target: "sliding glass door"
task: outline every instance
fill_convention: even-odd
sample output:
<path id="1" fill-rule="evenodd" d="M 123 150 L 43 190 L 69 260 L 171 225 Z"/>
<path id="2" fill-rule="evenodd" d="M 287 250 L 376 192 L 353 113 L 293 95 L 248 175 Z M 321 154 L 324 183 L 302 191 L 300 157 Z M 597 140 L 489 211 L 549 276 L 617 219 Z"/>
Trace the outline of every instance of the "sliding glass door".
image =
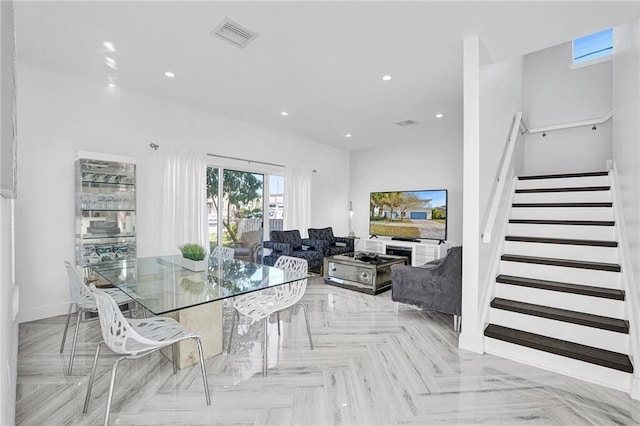
<path id="1" fill-rule="evenodd" d="M 236 258 L 252 261 L 256 259 L 256 248 L 262 244 L 264 213 L 263 212 L 265 185 L 265 175 L 261 173 L 210 167 L 207 170 L 207 191 L 210 245 L 212 250 L 219 245 L 236 248 Z"/>
<path id="2" fill-rule="evenodd" d="M 268 175 L 269 183 L 269 195 L 268 199 L 269 205 L 269 222 L 268 220 L 269 231 L 274 230 L 283 230 L 284 204 L 284 176 L 276 175 Z"/>

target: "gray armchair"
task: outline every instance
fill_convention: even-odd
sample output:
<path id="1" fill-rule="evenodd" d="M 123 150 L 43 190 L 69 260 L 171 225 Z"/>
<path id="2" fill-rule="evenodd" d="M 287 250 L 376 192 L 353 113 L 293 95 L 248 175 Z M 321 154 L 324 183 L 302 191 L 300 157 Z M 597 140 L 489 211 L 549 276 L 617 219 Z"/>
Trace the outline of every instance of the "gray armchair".
<path id="1" fill-rule="evenodd" d="M 263 248 L 267 249 L 271 249 L 271 253 L 263 257 L 262 262 L 267 265 L 273 266 L 278 258 L 283 255 L 302 258 L 307 260 L 309 269 L 318 269 L 322 274 L 322 269 L 324 257 L 323 254 L 326 248 L 327 242 L 319 240 L 309 239 L 302 239 L 299 230 L 292 230 L 284 231 L 274 230 L 270 232 L 271 240 L 263 242 Z"/>
<path id="2" fill-rule="evenodd" d="M 414 305 L 426 310 L 454 315 L 454 330 L 460 331 L 462 272 L 462 246 L 457 246 L 450 249 L 445 257 L 435 260 L 424 265 L 415 267 L 402 265 L 393 265 L 391 269 L 392 273 L 392 299 L 395 303 L 394 312 L 397 316 L 399 302 Z"/>
<path id="3" fill-rule="evenodd" d="M 340 254 L 354 253 L 354 238 L 342 237 L 338 237 L 334 236 L 332 227 L 327 227 L 325 228 L 309 228 L 308 231 L 309 238 L 317 240 L 326 241 L 324 256 L 332 256 Z"/>

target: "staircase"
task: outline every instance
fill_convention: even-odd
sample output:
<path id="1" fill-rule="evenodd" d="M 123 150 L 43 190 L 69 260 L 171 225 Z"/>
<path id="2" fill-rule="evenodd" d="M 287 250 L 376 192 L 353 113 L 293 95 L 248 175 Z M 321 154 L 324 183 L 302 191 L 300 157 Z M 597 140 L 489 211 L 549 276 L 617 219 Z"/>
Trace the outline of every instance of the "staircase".
<path id="1" fill-rule="evenodd" d="M 629 356 L 629 325 L 625 318 L 625 293 L 621 288 L 618 244 L 615 238 L 615 226 L 608 172 L 519 177 L 515 193 L 498 274 L 495 280 L 495 298 L 490 302 L 489 323 L 484 332 L 486 353 L 490 353 L 625 391 L 629 389 L 633 368 Z"/>

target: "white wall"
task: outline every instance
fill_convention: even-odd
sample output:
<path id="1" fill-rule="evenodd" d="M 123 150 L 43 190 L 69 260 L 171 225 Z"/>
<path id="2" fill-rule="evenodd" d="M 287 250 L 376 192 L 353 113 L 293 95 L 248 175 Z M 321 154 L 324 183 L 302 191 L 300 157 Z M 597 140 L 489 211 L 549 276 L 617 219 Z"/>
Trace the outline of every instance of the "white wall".
<path id="1" fill-rule="evenodd" d="M 614 28 L 614 41 L 615 49 L 613 61 L 613 105 L 615 113 L 613 125 L 613 156 L 618 172 L 623 208 L 624 219 L 632 266 L 635 285 L 640 285 L 640 126 L 640 21 L 636 20 L 629 24 Z"/>
<path id="2" fill-rule="evenodd" d="M 571 70 L 572 43 L 568 42 L 550 48 L 526 55 L 524 61 L 524 116 L 531 128 L 584 120 L 601 117 L 612 109 L 612 62 L 610 61 Z M 526 153 L 525 174 L 539 174 L 596 171 L 606 170 L 606 161 L 611 158 L 612 123 L 609 121 L 598 126 L 597 131 L 593 131 L 590 127 L 583 127 L 549 132 L 545 138 L 539 133 L 524 136 Z"/>
<path id="3" fill-rule="evenodd" d="M 480 127 L 479 172 L 479 207 L 480 229 L 484 230 L 493 194 L 496 187 L 496 179 L 500 172 L 501 162 L 510 133 L 515 114 L 523 109 L 523 57 L 516 58 L 495 63 L 484 64 L 480 66 Z M 480 285 L 480 296 L 486 284 L 487 276 L 491 271 L 491 256 L 497 245 L 503 242 L 498 238 L 493 238 L 491 243 L 484 243 L 479 241 L 479 260 L 478 281 Z M 514 149 L 513 166 L 518 168 L 522 163 L 523 149 Z M 519 137 L 516 144 L 521 145 L 523 140 Z"/>
<path id="4" fill-rule="evenodd" d="M 64 259 L 74 260 L 74 155 L 81 150 L 136 157 L 137 163 L 137 182 L 138 214 L 137 219 L 138 253 L 141 257 L 155 254 L 149 236 L 158 232 L 158 212 L 154 210 L 153 199 L 159 191 L 156 161 L 159 154 L 148 147 L 152 141 L 161 146 L 181 145 L 205 152 L 317 170 L 312 179 L 312 226 L 332 225 L 340 233 L 347 233 L 347 217 L 344 206 L 348 203 L 349 155 L 347 151 L 322 145 L 301 138 L 213 115 L 208 113 L 129 92 L 110 89 L 22 64 L 18 67 L 19 88 L 19 180 L 22 194 L 16 205 L 16 236 L 17 280 L 21 285 L 20 322 L 65 313 L 70 296 L 63 266 Z"/>
<path id="5" fill-rule="evenodd" d="M 0 424 L 5 425 L 13 424 L 15 412 L 15 403 L 17 360 L 17 322 L 14 316 L 14 292 L 18 292 L 13 283 L 12 276 L 11 229 L 10 205 L 12 201 L 0 197 Z"/>
<path id="6" fill-rule="evenodd" d="M 19 291 L 14 287 L 13 274 L 12 232 L 11 209 L 13 201 L 0 197 L 0 424 L 5 425 L 14 424 L 15 412 L 16 382 L 17 369 L 18 325 L 15 317 L 14 300 Z M 9 51 L 5 50 L 9 41 L 12 45 L 13 23 L 13 2 L 3 1 L 0 7 L 0 36 L 2 40 L 2 63 L 0 77 L 0 96 L 3 100 L 2 110 L 0 114 L 0 135 L 12 137 L 12 126 L 6 120 L 12 116 L 12 111 L 6 111 L 7 106 L 12 109 L 12 103 L 5 104 L 4 99 L 12 99 L 14 95 L 13 76 L 11 72 L 6 73 L 6 64 L 10 65 L 14 61 L 13 47 L 8 45 Z M 2 144 L 7 141 L 3 139 Z"/>
<path id="7" fill-rule="evenodd" d="M 463 221 L 463 276 L 462 331 L 459 341 L 460 348 L 483 353 L 483 325 L 481 320 L 483 296 L 487 284 L 486 279 L 492 268 L 491 255 L 499 243 L 495 237 L 490 245 L 481 242 L 481 231 L 484 226 L 501 161 L 515 113 L 522 110 L 522 100 L 523 58 L 518 58 L 490 64 L 481 41 L 477 36 L 465 40 L 463 49 L 464 65 L 464 202 L 465 207 Z M 514 164 L 521 164 L 521 159 L 517 158 Z M 521 156 L 523 150 L 517 150 L 517 154 Z"/>
<path id="8" fill-rule="evenodd" d="M 452 122 L 439 127 L 434 125 L 431 134 L 426 140 L 408 144 L 392 144 L 388 146 L 352 152 L 350 164 L 351 174 L 351 197 L 354 213 L 352 225 L 355 235 L 364 238 L 369 238 L 369 192 L 390 191 L 440 189 L 448 189 L 448 232 L 447 241 L 452 245 L 459 245 L 462 241 L 462 130 L 460 121 L 452 118 Z M 359 248 L 364 248 L 361 241 Z M 348 214 L 345 208 L 344 215 Z"/>

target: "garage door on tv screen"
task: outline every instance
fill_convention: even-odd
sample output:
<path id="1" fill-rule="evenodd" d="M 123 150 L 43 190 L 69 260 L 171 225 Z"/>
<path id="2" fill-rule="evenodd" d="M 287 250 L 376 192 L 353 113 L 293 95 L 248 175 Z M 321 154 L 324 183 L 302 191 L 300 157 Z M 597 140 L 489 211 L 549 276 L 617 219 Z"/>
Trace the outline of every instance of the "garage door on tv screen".
<path id="1" fill-rule="evenodd" d="M 373 236 L 386 236 L 409 240 L 420 240 L 424 239 L 445 241 L 447 237 L 447 189 L 436 190 L 371 192 L 370 197 L 370 210 L 369 233 Z"/>

